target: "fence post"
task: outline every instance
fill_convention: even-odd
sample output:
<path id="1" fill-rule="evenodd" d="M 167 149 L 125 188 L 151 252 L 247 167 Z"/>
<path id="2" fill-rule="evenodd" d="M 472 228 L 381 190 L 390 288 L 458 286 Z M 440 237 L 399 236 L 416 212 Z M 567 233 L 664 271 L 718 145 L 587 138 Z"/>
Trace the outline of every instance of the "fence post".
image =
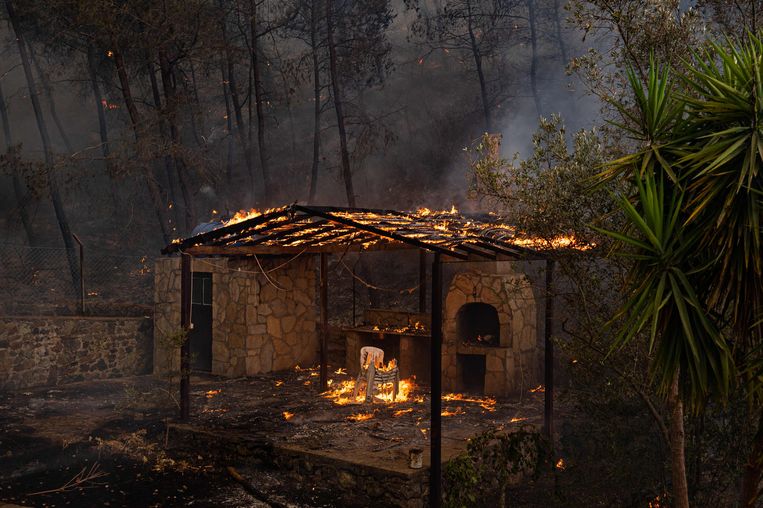
<path id="1" fill-rule="evenodd" d="M 80 288 L 79 306 L 80 314 L 83 315 L 85 314 L 85 296 L 84 273 L 84 248 L 83 244 L 80 240 L 76 234 L 72 233 L 72 236 L 77 243 L 79 247 L 79 284 Z"/>

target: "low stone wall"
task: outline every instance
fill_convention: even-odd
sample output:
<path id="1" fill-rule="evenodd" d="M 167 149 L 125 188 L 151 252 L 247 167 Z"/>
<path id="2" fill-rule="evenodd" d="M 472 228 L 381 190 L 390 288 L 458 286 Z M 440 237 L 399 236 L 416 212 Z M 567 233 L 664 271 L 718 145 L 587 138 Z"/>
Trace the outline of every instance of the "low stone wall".
<path id="1" fill-rule="evenodd" d="M 50 386 L 71 382 L 151 373 L 153 344 L 151 319 L 143 317 L 100 317 L 12 316 L 0 318 L 0 390 L 22 389 L 35 386 Z"/>
<path id="2" fill-rule="evenodd" d="M 428 505 L 428 469 L 411 470 L 405 473 L 377 468 L 373 466 L 347 462 L 321 454 L 298 449 L 292 449 L 287 446 L 276 446 L 274 452 L 275 464 L 285 476 L 304 489 L 314 489 L 324 493 L 330 493 L 338 506 L 376 506 L 410 508 L 422 508 Z"/>

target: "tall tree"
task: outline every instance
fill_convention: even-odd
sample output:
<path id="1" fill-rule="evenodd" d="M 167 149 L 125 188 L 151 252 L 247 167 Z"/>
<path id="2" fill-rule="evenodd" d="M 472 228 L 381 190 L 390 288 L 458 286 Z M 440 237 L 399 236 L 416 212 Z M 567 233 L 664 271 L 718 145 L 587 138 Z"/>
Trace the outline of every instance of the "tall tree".
<path id="1" fill-rule="evenodd" d="M 341 173 L 345 186 L 345 193 L 349 205 L 354 207 L 356 202 L 349 146 L 352 133 L 347 127 L 351 106 L 355 111 L 354 118 L 361 127 L 356 134 L 356 151 L 361 144 L 367 122 L 362 121 L 367 114 L 362 104 L 353 104 L 351 98 L 352 92 L 362 99 L 364 91 L 383 82 L 392 67 L 390 56 L 391 47 L 386 33 L 395 16 L 388 1 L 366 0 L 353 2 L 345 0 L 336 3 L 332 0 L 327 0 L 325 7 L 326 29 L 326 42 L 329 58 L 329 75 L 332 93 L 331 97 L 336 115 L 340 146 Z"/>
<path id="2" fill-rule="evenodd" d="M 412 26 L 412 31 L 426 43 L 431 50 L 440 49 L 468 57 L 473 63 L 472 70 L 476 76 L 479 88 L 479 96 L 485 131 L 492 132 L 494 127 L 494 118 L 495 97 L 491 89 L 489 72 L 491 62 L 502 57 L 510 45 L 516 41 L 514 25 L 525 21 L 522 3 L 516 0 L 448 0 L 438 3 L 432 12 L 418 8 L 418 2 L 409 0 L 408 4 L 416 8 L 417 16 Z"/>
<path id="3" fill-rule="evenodd" d="M 327 43 L 329 54 L 329 61 L 330 77 L 332 89 L 332 97 L 337 120 L 337 126 L 340 143 L 340 150 L 342 174 L 348 206 L 352 207 L 356 207 L 356 198 L 353 185 L 352 174 L 347 143 L 347 137 L 342 99 L 342 87 L 339 79 L 337 50 L 334 33 L 335 17 L 335 13 L 332 0 L 326 0 L 326 11 Z"/>
<path id="4" fill-rule="evenodd" d="M 34 112 L 35 118 L 43 148 L 47 175 L 48 188 L 61 235 L 66 249 L 69 266 L 73 284 L 78 281 L 79 270 L 78 261 L 74 251 L 74 245 L 68 218 L 60 195 L 58 175 L 56 169 L 46 122 L 40 103 L 37 87 L 33 74 L 30 59 L 27 50 L 24 34 L 21 29 L 19 21 L 16 15 L 12 0 L 4 0 L 9 20 L 15 36 Z"/>
<path id="5" fill-rule="evenodd" d="M 21 175 L 19 173 L 19 165 L 15 163 L 15 167 L 12 170 L 12 182 L 19 213 L 22 223 L 29 245 L 33 247 L 38 244 L 31 218 L 27 209 L 27 199 Z M 2 125 L 5 152 L 7 156 L 11 157 L 13 150 L 13 145 L 11 128 L 11 124 L 8 113 L 5 97 L 2 86 L 2 80 L 0 80 L 0 122 Z"/>

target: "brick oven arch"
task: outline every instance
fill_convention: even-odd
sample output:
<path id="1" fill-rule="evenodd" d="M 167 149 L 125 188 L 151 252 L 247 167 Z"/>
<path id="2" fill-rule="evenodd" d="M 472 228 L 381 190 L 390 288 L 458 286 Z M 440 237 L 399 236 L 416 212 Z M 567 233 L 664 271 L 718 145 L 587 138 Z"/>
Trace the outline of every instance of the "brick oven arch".
<path id="1" fill-rule="evenodd" d="M 455 275 L 450 283 L 445 301 L 443 317 L 443 365 L 444 385 L 446 389 L 457 390 L 462 369 L 457 358 L 465 356 L 485 355 L 485 393 L 495 395 L 505 395 L 519 390 L 522 386 L 535 381 L 538 355 L 536 313 L 537 302 L 529 280 L 522 274 L 511 273 L 507 274 L 486 273 L 475 271 L 465 271 Z M 488 305 L 494 308 L 498 317 L 499 343 L 493 346 L 469 343 L 460 336 L 458 313 L 466 306 L 475 303 Z"/>

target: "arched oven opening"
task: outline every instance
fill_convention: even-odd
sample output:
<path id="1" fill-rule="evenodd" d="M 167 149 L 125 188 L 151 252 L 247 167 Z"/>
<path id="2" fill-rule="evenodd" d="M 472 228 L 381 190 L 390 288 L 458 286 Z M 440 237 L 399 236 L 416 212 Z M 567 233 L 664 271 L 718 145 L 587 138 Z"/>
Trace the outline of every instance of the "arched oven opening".
<path id="1" fill-rule="evenodd" d="M 459 339 L 466 345 L 496 347 L 500 346 L 500 324 L 497 310 L 491 305 L 479 302 L 465 303 L 458 311 L 456 317 L 456 326 Z"/>

